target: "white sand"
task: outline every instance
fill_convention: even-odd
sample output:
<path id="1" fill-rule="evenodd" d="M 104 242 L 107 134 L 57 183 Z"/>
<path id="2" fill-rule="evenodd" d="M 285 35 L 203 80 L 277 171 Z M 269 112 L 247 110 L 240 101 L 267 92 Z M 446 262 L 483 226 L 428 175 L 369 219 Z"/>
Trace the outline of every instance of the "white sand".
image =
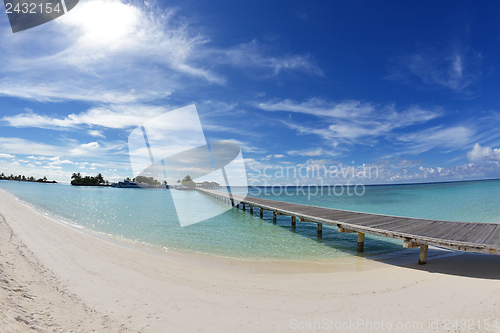
<path id="1" fill-rule="evenodd" d="M 267 332 L 300 331 L 299 327 L 318 322 L 334 326 L 316 331 L 388 331 L 410 332 L 451 331 L 478 332 L 478 321 L 500 319 L 498 308 L 500 299 L 500 257 L 468 254 L 432 259 L 424 266 L 414 264 L 403 267 L 357 257 L 324 264 L 272 263 L 266 264 L 233 260 L 219 260 L 191 255 L 161 255 L 105 241 L 42 216 L 0 190 L 0 332 L 42 331 L 151 332 Z M 455 319 L 474 319 L 473 329 L 453 329 L 452 324 Z M 395 329 L 398 322 L 422 322 L 422 330 Z M 358 321 L 359 328 L 335 329 L 335 325 Z M 437 330 L 429 329 L 429 321 L 441 320 Z M 391 323 L 394 329 L 374 329 L 383 322 L 384 327 Z M 441 325 L 446 318 L 452 320 L 447 330 Z M 360 320 L 370 321 L 375 327 L 370 330 Z"/>

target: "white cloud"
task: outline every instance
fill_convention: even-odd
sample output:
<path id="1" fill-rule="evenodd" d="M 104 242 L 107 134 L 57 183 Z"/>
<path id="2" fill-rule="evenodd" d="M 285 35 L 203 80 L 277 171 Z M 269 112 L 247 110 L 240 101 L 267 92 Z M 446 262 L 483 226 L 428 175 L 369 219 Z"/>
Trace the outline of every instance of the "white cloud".
<path id="1" fill-rule="evenodd" d="M 467 153 L 467 158 L 472 161 L 474 162 L 478 162 L 486 160 L 496 160 L 500 161 L 500 148 L 495 148 L 493 149 L 489 147 L 483 147 L 478 143 L 476 143 L 472 149 L 468 152 Z"/>
<path id="2" fill-rule="evenodd" d="M 81 144 L 81 147 L 85 149 L 95 149 L 100 147 L 99 143 L 97 142 L 91 142 L 87 144 Z"/>
<path id="3" fill-rule="evenodd" d="M 98 142 L 91 142 L 89 143 L 80 145 L 79 148 L 75 148 L 70 151 L 70 154 L 73 155 L 78 156 L 87 154 L 99 148 L 100 146 Z"/>
<path id="4" fill-rule="evenodd" d="M 16 156 L 9 154 L 0 153 L 0 158 L 13 158 Z"/>
<path id="5" fill-rule="evenodd" d="M 8 138 L 0 137 L 0 150 L 9 153 L 17 154 L 22 155 L 29 155 L 36 151 L 40 155 L 49 156 L 53 156 L 62 155 L 68 152 L 67 148 L 55 146 L 47 144 L 36 142 L 18 138 Z"/>
<path id="6" fill-rule="evenodd" d="M 281 154 L 273 154 L 269 155 L 265 156 L 267 157 L 261 158 L 262 161 L 267 160 L 265 161 L 272 159 L 270 158 L 275 158 L 277 159 L 285 157 L 285 155 Z"/>
<path id="7" fill-rule="evenodd" d="M 55 166 L 63 164 L 75 164 L 75 163 L 71 161 L 66 159 L 67 160 L 60 160 L 62 159 L 58 156 L 54 157 L 49 159 L 52 161 L 47 165 L 54 166 Z"/>
<path id="8" fill-rule="evenodd" d="M 88 133 L 92 136 L 103 138 L 105 138 L 105 137 L 102 132 L 103 131 L 97 130 L 89 130 Z"/>

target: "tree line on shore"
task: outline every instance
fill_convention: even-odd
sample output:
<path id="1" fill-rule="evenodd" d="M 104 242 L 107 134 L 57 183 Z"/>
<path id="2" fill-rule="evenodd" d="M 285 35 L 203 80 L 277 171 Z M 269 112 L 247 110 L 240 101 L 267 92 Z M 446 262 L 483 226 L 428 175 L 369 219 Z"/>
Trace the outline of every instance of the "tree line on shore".
<path id="1" fill-rule="evenodd" d="M 55 181 L 48 181 L 46 175 L 42 178 L 37 179 L 32 176 L 28 177 L 24 175 L 20 175 L 14 176 L 12 173 L 10 176 L 6 176 L 4 173 L 0 173 L 0 180 L 20 181 L 29 182 L 49 183 L 58 183 Z"/>
<path id="2" fill-rule="evenodd" d="M 83 176 L 79 173 L 73 173 L 71 179 L 71 185 L 92 186 L 105 185 L 109 185 L 109 181 L 104 179 L 101 173 L 96 176 Z M 155 186 L 161 185 L 160 181 L 152 177 L 138 176 L 136 178 L 130 179 L 128 176 L 125 180 L 132 182 L 142 183 Z M 165 180 L 164 182 L 165 186 L 167 183 Z"/>
<path id="3" fill-rule="evenodd" d="M 71 185 L 84 185 L 88 186 L 97 185 L 104 185 L 108 184 L 108 181 L 104 179 L 101 173 L 100 173 L 96 176 L 86 176 L 82 177 L 81 173 L 73 173 L 71 179 Z"/>
<path id="4" fill-rule="evenodd" d="M 81 173 L 73 173 L 71 179 L 71 185 L 87 185 L 91 186 L 100 185 L 108 185 L 109 183 L 107 179 L 106 181 L 101 173 L 96 176 L 82 176 Z M 1 172 L 0 176 L 0 180 L 23 181 L 28 182 L 51 183 L 58 183 L 55 181 L 48 181 L 46 175 L 42 178 L 37 179 L 32 176 L 28 177 L 23 175 L 19 175 L 15 176 L 12 174 L 8 176 Z M 125 179 L 132 182 L 142 183 L 155 186 L 161 185 L 162 183 L 153 177 L 139 176 L 132 179 L 128 177 Z M 195 187 L 196 183 L 192 180 L 191 176 L 187 175 L 182 181 L 182 185 L 188 187 Z M 167 181 L 164 181 L 163 184 L 167 186 Z M 180 184 L 182 180 L 178 180 L 177 183 Z"/>
<path id="5" fill-rule="evenodd" d="M 155 177 L 138 176 L 132 179 L 131 179 L 128 177 L 125 179 L 132 182 L 141 183 L 142 183 L 155 186 L 161 185 L 161 182 L 154 178 Z M 167 183 L 168 182 L 164 181 L 164 185 L 167 185 Z"/>

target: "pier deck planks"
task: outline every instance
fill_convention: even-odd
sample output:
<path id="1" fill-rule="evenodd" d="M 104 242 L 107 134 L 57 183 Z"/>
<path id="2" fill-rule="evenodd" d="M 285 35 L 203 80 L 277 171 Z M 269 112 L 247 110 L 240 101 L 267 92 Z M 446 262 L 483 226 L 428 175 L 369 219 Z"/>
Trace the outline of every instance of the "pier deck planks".
<path id="1" fill-rule="evenodd" d="M 495 254 L 500 255 L 500 223 L 487 223 L 444 221 L 355 212 L 279 201 L 260 198 L 232 195 L 236 203 L 241 203 L 262 209 L 274 212 L 279 215 L 295 216 L 307 222 L 320 223 L 334 226 L 355 232 L 370 234 L 409 241 L 421 246 L 430 245 L 459 251 Z M 228 199 L 230 195 L 216 190 L 198 189 L 202 193 L 212 196 L 216 195 Z"/>

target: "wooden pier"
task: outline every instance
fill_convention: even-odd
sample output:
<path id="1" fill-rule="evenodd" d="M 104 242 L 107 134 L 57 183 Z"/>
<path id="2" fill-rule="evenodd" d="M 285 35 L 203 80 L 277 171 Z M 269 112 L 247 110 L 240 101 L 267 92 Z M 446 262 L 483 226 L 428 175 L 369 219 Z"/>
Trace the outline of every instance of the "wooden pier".
<path id="1" fill-rule="evenodd" d="M 244 209 L 248 206 L 250 213 L 254 213 L 254 208 L 260 209 L 260 215 L 262 219 L 264 210 L 272 211 L 274 224 L 278 215 L 291 216 L 291 229 L 296 228 L 296 218 L 301 222 L 317 223 L 317 236 L 322 238 L 323 224 L 337 227 L 339 232 L 358 233 L 357 251 L 362 252 L 364 248 L 365 234 L 404 240 L 403 247 L 408 248 L 420 247 L 419 264 L 425 264 L 429 245 L 458 251 L 493 254 L 500 255 L 500 223 L 486 223 L 443 221 L 375 214 L 348 211 L 272 200 L 224 193 L 217 190 L 197 189 L 202 193 L 223 201 L 236 207 Z"/>

